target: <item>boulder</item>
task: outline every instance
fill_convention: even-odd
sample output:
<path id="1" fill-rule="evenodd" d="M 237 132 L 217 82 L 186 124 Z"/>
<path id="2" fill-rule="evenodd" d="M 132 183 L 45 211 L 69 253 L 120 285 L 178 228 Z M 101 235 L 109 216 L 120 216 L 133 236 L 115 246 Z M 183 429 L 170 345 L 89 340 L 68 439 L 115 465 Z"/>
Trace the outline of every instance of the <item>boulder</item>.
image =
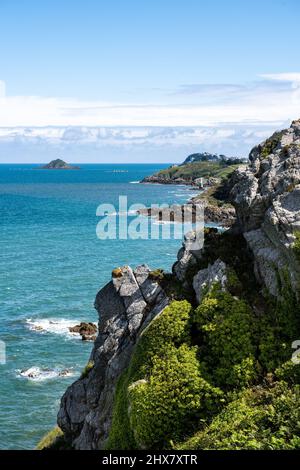
<path id="1" fill-rule="evenodd" d="M 177 262 L 173 265 L 172 269 L 178 280 L 184 282 L 186 279 L 187 273 L 189 269 L 196 265 L 201 256 L 201 250 L 203 245 L 204 237 L 204 232 L 200 230 L 199 232 L 191 231 L 187 233 L 184 237 L 182 248 L 179 251 L 177 257 Z"/>
<path id="2" fill-rule="evenodd" d="M 225 290 L 227 280 L 226 267 L 225 263 L 218 258 L 213 264 L 209 264 L 207 268 L 201 270 L 194 276 L 193 281 L 193 286 L 198 304 L 200 304 L 202 300 L 204 295 L 212 289 L 214 285 L 218 284 L 222 290 Z"/>

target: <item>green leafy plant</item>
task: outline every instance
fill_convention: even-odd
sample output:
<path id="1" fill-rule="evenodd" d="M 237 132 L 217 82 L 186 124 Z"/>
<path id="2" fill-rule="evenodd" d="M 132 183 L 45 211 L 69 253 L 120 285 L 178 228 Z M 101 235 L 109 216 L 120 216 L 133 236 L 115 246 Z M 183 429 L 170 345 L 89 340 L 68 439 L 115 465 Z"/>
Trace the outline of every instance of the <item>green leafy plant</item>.
<path id="1" fill-rule="evenodd" d="M 81 374 L 81 379 L 86 378 L 91 370 L 93 369 L 94 365 L 94 361 L 92 361 L 90 360 L 86 365 L 83 370 Z"/>
<path id="2" fill-rule="evenodd" d="M 255 450 L 284 450 L 300 448 L 300 421 L 299 390 L 298 386 L 291 388 L 284 382 L 273 383 L 264 388 L 260 386 L 245 390 L 240 396 L 227 405 L 205 430 L 197 433 L 192 437 L 176 447 L 179 449 L 195 449 L 234 450 L 244 449 Z"/>
<path id="3" fill-rule="evenodd" d="M 253 343 L 253 315 L 249 306 L 245 301 L 236 298 L 228 292 L 223 292 L 216 285 L 212 292 L 208 293 L 194 313 L 194 320 L 198 331 L 199 337 L 200 353 L 202 368 L 208 375 L 212 383 L 222 387 L 242 387 L 252 382 L 256 376 L 255 363 L 255 346 Z"/>

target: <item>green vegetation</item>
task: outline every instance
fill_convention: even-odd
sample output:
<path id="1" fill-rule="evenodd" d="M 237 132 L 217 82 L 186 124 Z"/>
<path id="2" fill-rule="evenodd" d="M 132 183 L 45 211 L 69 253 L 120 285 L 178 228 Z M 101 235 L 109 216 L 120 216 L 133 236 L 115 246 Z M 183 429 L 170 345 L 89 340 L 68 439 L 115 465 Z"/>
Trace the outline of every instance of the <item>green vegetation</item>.
<path id="1" fill-rule="evenodd" d="M 297 260 L 300 262 L 300 231 L 294 231 L 295 241 L 292 247 L 294 253 Z"/>
<path id="2" fill-rule="evenodd" d="M 203 357 L 202 368 L 207 375 L 211 383 L 224 388 L 233 387 L 243 387 L 253 381 L 256 376 L 255 363 L 255 346 L 253 343 L 254 332 L 253 323 L 253 315 L 249 306 L 245 301 L 236 298 L 227 292 L 223 292 L 215 287 L 212 292 L 206 295 L 199 307 L 195 310 L 194 319 L 200 339 L 200 344 L 199 348 L 200 358 Z"/>
<path id="3" fill-rule="evenodd" d="M 191 305 L 186 301 L 175 301 L 164 310 L 144 331 L 137 345 L 129 368 L 119 381 L 115 401 L 112 427 L 107 445 L 107 449 L 125 449 L 143 446 L 150 448 L 160 448 L 168 445 L 169 440 L 182 438 L 187 425 L 193 429 L 197 425 L 198 420 L 216 411 L 222 394 L 220 390 L 210 385 L 201 375 L 197 355 L 197 349 L 190 344 L 190 335 Z M 131 409 L 129 417 L 127 409 Z"/>
<path id="4" fill-rule="evenodd" d="M 264 387 L 259 386 L 248 389 L 242 392 L 239 397 L 227 405 L 219 415 L 215 417 L 207 428 L 177 446 L 178 449 L 202 449 L 235 450 L 243 449 L 258 450 L 273 450 L 300 449 L 300 428 L 299 385 L 291 388 L 284 382 L 278 382 Z"/>
<path id="5" fill-rule="evenodd" d="M 205 245 L 201 259 L 190 271 L 187 276 L 190 280 L 197 271 L 220 258 L 228 266 L 225 292 L 217 283 L 206 293 L 200 305 L 196 306 L 193 296 L 175 283 L 173 275 L 157 270 L 151 274 L 166 290 L 169 283 L 173 298 L 188 298 L 189 300 L 176 300 L 147 326 L 136 345 L 129 367 L 119 380 L 115 397 L 112 426 L 106 449 L 134 449 L 138 448 L 157 449 L 283 449 L 300 448 L 300 408 L 299 404 L 300 366 L 291 361 L 292 351 L 291 344 L 300 335 L 300 305 L 291 287 L 287 270 L 278 273 L 279 301 L 260 292 L 253 274 L 252 259 L 247 250 L 244 238 L 229 232 L 220 234 L 214 229 L 205 229 Z"/>
<path id="6" fill-rule="evenodd" d="M 149 278 L 155 281 L 159 282 L 164 280 L 164 271 L 161 269 L 157 269 L 149 272 Z"/>
<path id="7" fill-rule="evenodd" d="M 166 179 L 167 180 L 171 179 L 174 180 L 178 178 L 181 178 L 189 182 L 201 177 L 206 178 L 211 177 L 220 178 L 224 178 L 229 175 L 237 168 L 241 165 L 239 164 L 229 164 L 225 161 L 216 162 L 214 161 L 206 161 L 202 162 L 198 162 L 190 163 L 179 166 L 173 166 L 166 169 L 160 171 L 155 175 Z"/>
<path id="8" fill-rule="evenodd" d="M 212 186 L 205 189 L 205 191 L 199 194 L 196 199 L 200 201 L 204 200 L 206 204 L 211 206 L 218 207 L 226 208 L 233 207 L 231 203 L 229 202 L 230 198 L 229 199 L 230 186 L 229 184 L 231 173 L 223 178 L 222 178 L 220 182 Z"/>
<path id="9" fill-rule="evenodd" d="M 275 132 L 271 137 L 267 139 L 261 148 L 261 158 L 266 158 L 276 150 L 276 149 L 279 144 L 281 140 L 283 135 L 283 131 L 279 131 L 281 132 Z"/>
<path id="10" fill-rule="evenodd" d="M 158 355 L 154 355 L 152 359 L 151 371 L 146 380 L 137 381 L 129 387 L 130 421 L 138 447 L 148 448 L 159 447 L 167 443 L 171 440 L 177 440 L 183 437 L 185 428 L 195 428 L 199 420 L 204 418 L 216 408 L 221 395 L 221 391 L 212 387 L 201 375 L 198 361 L 196 356 L 197 350 L 184 344 L 177 348 L 171 345 Z"/>
<path id="11" fill-rule="evenodd" d="M 80 378 L 82 379 L 88 376 L 89 372 L 91 371 L 94 366 L 94 361 L 89 361 L 84 368 L 81 374 L 81 377 Z"/>
<path id="12" fill-rule="evenodd" d="M 64 435 L 61 429 L 57 426 L 56 426 L 41 439 L 36 448 L 38 450 L 59 450 L 66 447 L 65 444 L 64 439 Z"/>
<path id="13" fill-rule="evenodd" d="M 289 281 L 287 272 L 282 272 L 281 275 L 283 282 L 281 280 L 281 301 L 276 301 L 273 299 L 268 298 L 268 308 L 260 320 L 259 343 L 259 360 L 265 372 L 271 372 L 290 359 L 292 351 L 291 346 L 292 342 L 299 337 L 300 331 L 300 305 L 295 294 L 292 289 Z"/>

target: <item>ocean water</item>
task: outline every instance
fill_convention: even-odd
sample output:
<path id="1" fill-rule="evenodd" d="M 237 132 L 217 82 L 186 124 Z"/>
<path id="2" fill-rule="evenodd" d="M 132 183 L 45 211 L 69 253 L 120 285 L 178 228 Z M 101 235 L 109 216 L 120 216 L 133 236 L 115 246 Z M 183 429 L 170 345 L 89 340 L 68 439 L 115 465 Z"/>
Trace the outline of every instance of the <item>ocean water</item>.
<path id="1" fill-rule="evenodd" d="M 91 343 L 82 342 L 78 335 L 69 334 L 68 327 L 82 321 L 98 322 L 98 315 L 92 306 L 96 293 L 110 279 L 112 269 L 118 265 L 148 263 L 152 268 L 159 267 L 170 270 L 180 245 L 179 240 L 100 240 L 96 235 L 96 228 L 99 218 L 95 214 L 99 204 L 110 203 L 117 207 L 119 195 L 127 195 L 129 204 L 138 203 L 182 203 L 193 195 L 190 189 L 183 186 L 143 185 L 135 183 L 167 165 L 82 165 L 79 171 L 54 171 L 38 170 L 36 165 L 0 165 L 0 340 L 6 344 L 6 364 L 0 364 L 0 449 L 32 449 L 43 435 L 55 425 L 60 398 L 67 386 L 77 378 L 87 361 L 92 347 Z"/>

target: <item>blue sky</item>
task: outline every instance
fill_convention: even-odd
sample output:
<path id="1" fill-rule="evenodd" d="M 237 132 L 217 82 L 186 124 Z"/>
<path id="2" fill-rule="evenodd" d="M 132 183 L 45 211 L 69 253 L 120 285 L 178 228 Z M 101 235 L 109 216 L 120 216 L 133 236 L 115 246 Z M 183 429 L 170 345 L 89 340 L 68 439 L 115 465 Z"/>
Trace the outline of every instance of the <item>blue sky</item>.
<path id="1" fill-rule="evenodd" d="M 0 128 L 0 161 L 41 161 L 43 153 L 54 156 L 60 148 L 79 161 L 101 160 L 116 158 L 143 161 L 143 153 L 156 161 L 182 160 L 189 151 L 216 150 L 238 155 L 247 153 L 253 145 L 273 130 L 300 116 L 300 69 L 298 49 L 300 37 L 300 5 L 298 0 L 184 0 L 147 0 L 142 1 L 130 0 L 62 0 L 0 0 Z M 160 132 L 150 132 L 153 126 L 160 128 Z"/>

